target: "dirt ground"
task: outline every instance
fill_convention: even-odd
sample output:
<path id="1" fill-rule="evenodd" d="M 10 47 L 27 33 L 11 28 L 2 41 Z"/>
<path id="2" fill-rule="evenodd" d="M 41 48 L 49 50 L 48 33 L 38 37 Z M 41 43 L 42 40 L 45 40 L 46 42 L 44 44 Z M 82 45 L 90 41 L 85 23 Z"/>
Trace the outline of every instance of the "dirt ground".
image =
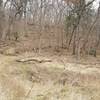
<path id="1" fill-rule="evenodd" d="M 99 55 L 97 58 L 92 57 L 88 57 L 80 59 L 80 60 L 75 58 L 75 57 L 68 55 L 58 55 L 50 53 L 45 53 L 37 54 L 33 52 L 28 52 L 18 55 L 8 55 L 0 54 L 0 100 L 100 100 L 100 59 Z M 23 59 L 31 59 L 29 58 L 33 58 L 36 60 L 27 61 L 23 61 Z M 39 63 L 38 60 L 42 60 Z M 49 58 L 50 62 L 47 60 Z"/>

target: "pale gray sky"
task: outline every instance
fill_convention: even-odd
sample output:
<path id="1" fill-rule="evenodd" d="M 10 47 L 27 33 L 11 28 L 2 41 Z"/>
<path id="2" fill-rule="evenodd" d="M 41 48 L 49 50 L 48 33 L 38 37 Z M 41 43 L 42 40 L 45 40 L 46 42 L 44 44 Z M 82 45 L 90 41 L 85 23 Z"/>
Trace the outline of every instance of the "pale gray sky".
<path id="1" fill-rule="evenodd" d="M 96 0 L 94 3 L 94 8 L 97 9 L 99 5 L 100 0 Z"/>

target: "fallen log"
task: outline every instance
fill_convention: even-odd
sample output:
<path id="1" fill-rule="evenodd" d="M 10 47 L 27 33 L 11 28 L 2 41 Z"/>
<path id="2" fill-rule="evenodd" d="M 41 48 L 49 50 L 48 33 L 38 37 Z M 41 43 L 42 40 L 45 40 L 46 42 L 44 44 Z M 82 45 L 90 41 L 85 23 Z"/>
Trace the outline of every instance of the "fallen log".
<path id="1" fill-rule="evenodd" d="M 52 62 L 52 60 L 51 59 L 41 58 L 24 58 L 22 59 L 18 59 L 15 61 L 20 62 L 32 62 L 43 63 L 48 62 Z"/>

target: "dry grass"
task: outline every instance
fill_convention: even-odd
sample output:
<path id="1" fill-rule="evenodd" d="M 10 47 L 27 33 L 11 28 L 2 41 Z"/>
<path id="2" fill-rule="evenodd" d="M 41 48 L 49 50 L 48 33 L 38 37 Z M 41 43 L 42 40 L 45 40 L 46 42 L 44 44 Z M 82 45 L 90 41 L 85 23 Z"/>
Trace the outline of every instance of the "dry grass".
<path id="1" fill-rule="evenodd" d="M 1 63 L 0 61 L 0 92 L 2 92 L 2 94 L 0 94 L 0 96 L 2 99 L 0 98 L 0 100 L 66 100 L 66 99 L 71 100 L 100 100 L 100 84 L 99 86 L 100 81 L 99 76 L 100 76 L 99 69 L 99 65 L 97 65 L 91 64 L 82 60 L 82 61 L 75 63 L 75 59 L 68 56 L 68 58 L 64 56 L 59 57 L 55 56 L 46 55 L 48 59 L 49 58 L 52 59 L 52 62 L 40 63 L 28 62 L 26 63 L 16 62 L 16 59 L 20 58 L 24 58 L 30 56 L 38 57 L 41 55 L 35 55 L 31 53 L 27 54 L 29 53 L 18 56 L 8 56 L 0 55 L 0 57 L 3 59 L 0 59 Z M 62 63 L 60 59 L 64 59 Z M 98 70 L 94 70 L 97 68 L 98 68 Z M 26 97 L 27 95 L 27 99 Z"/>

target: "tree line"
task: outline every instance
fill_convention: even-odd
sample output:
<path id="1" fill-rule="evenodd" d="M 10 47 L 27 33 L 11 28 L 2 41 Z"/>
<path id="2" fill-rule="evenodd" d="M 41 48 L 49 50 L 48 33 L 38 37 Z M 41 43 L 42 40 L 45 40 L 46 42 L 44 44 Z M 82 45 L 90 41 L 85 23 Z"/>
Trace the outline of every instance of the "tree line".
<path id="1" fill-rule="evenodd" d="M 20 37 L 25 36 L 26 36 L 30 33 L 34 33 L 34 32 L 38 34 L 37 37 L 39 41 L 38 42 L 38 48 L 41 50 L 42 46 L 41 42 L 43 39 L 45 35 L 46 37 L 49 42 L 48 46 L 53 47 L 53 46 L 58 49 L 61 48 L 65 48 L 72 52 L 73 55 L 81 56 L 82 55 L 89 54 L 89 53 L 94 55 L 95 56 L 96 56 L 96 52 L 100 47 L 100 21 L 100 3 L 98 9 L 93 9 L 93 3 L 97 0 L 92 0 L 88 1 L 84 0 L 0 0 L 0 40 L 13 40 L 13 38 L 17 41 Z"/>

